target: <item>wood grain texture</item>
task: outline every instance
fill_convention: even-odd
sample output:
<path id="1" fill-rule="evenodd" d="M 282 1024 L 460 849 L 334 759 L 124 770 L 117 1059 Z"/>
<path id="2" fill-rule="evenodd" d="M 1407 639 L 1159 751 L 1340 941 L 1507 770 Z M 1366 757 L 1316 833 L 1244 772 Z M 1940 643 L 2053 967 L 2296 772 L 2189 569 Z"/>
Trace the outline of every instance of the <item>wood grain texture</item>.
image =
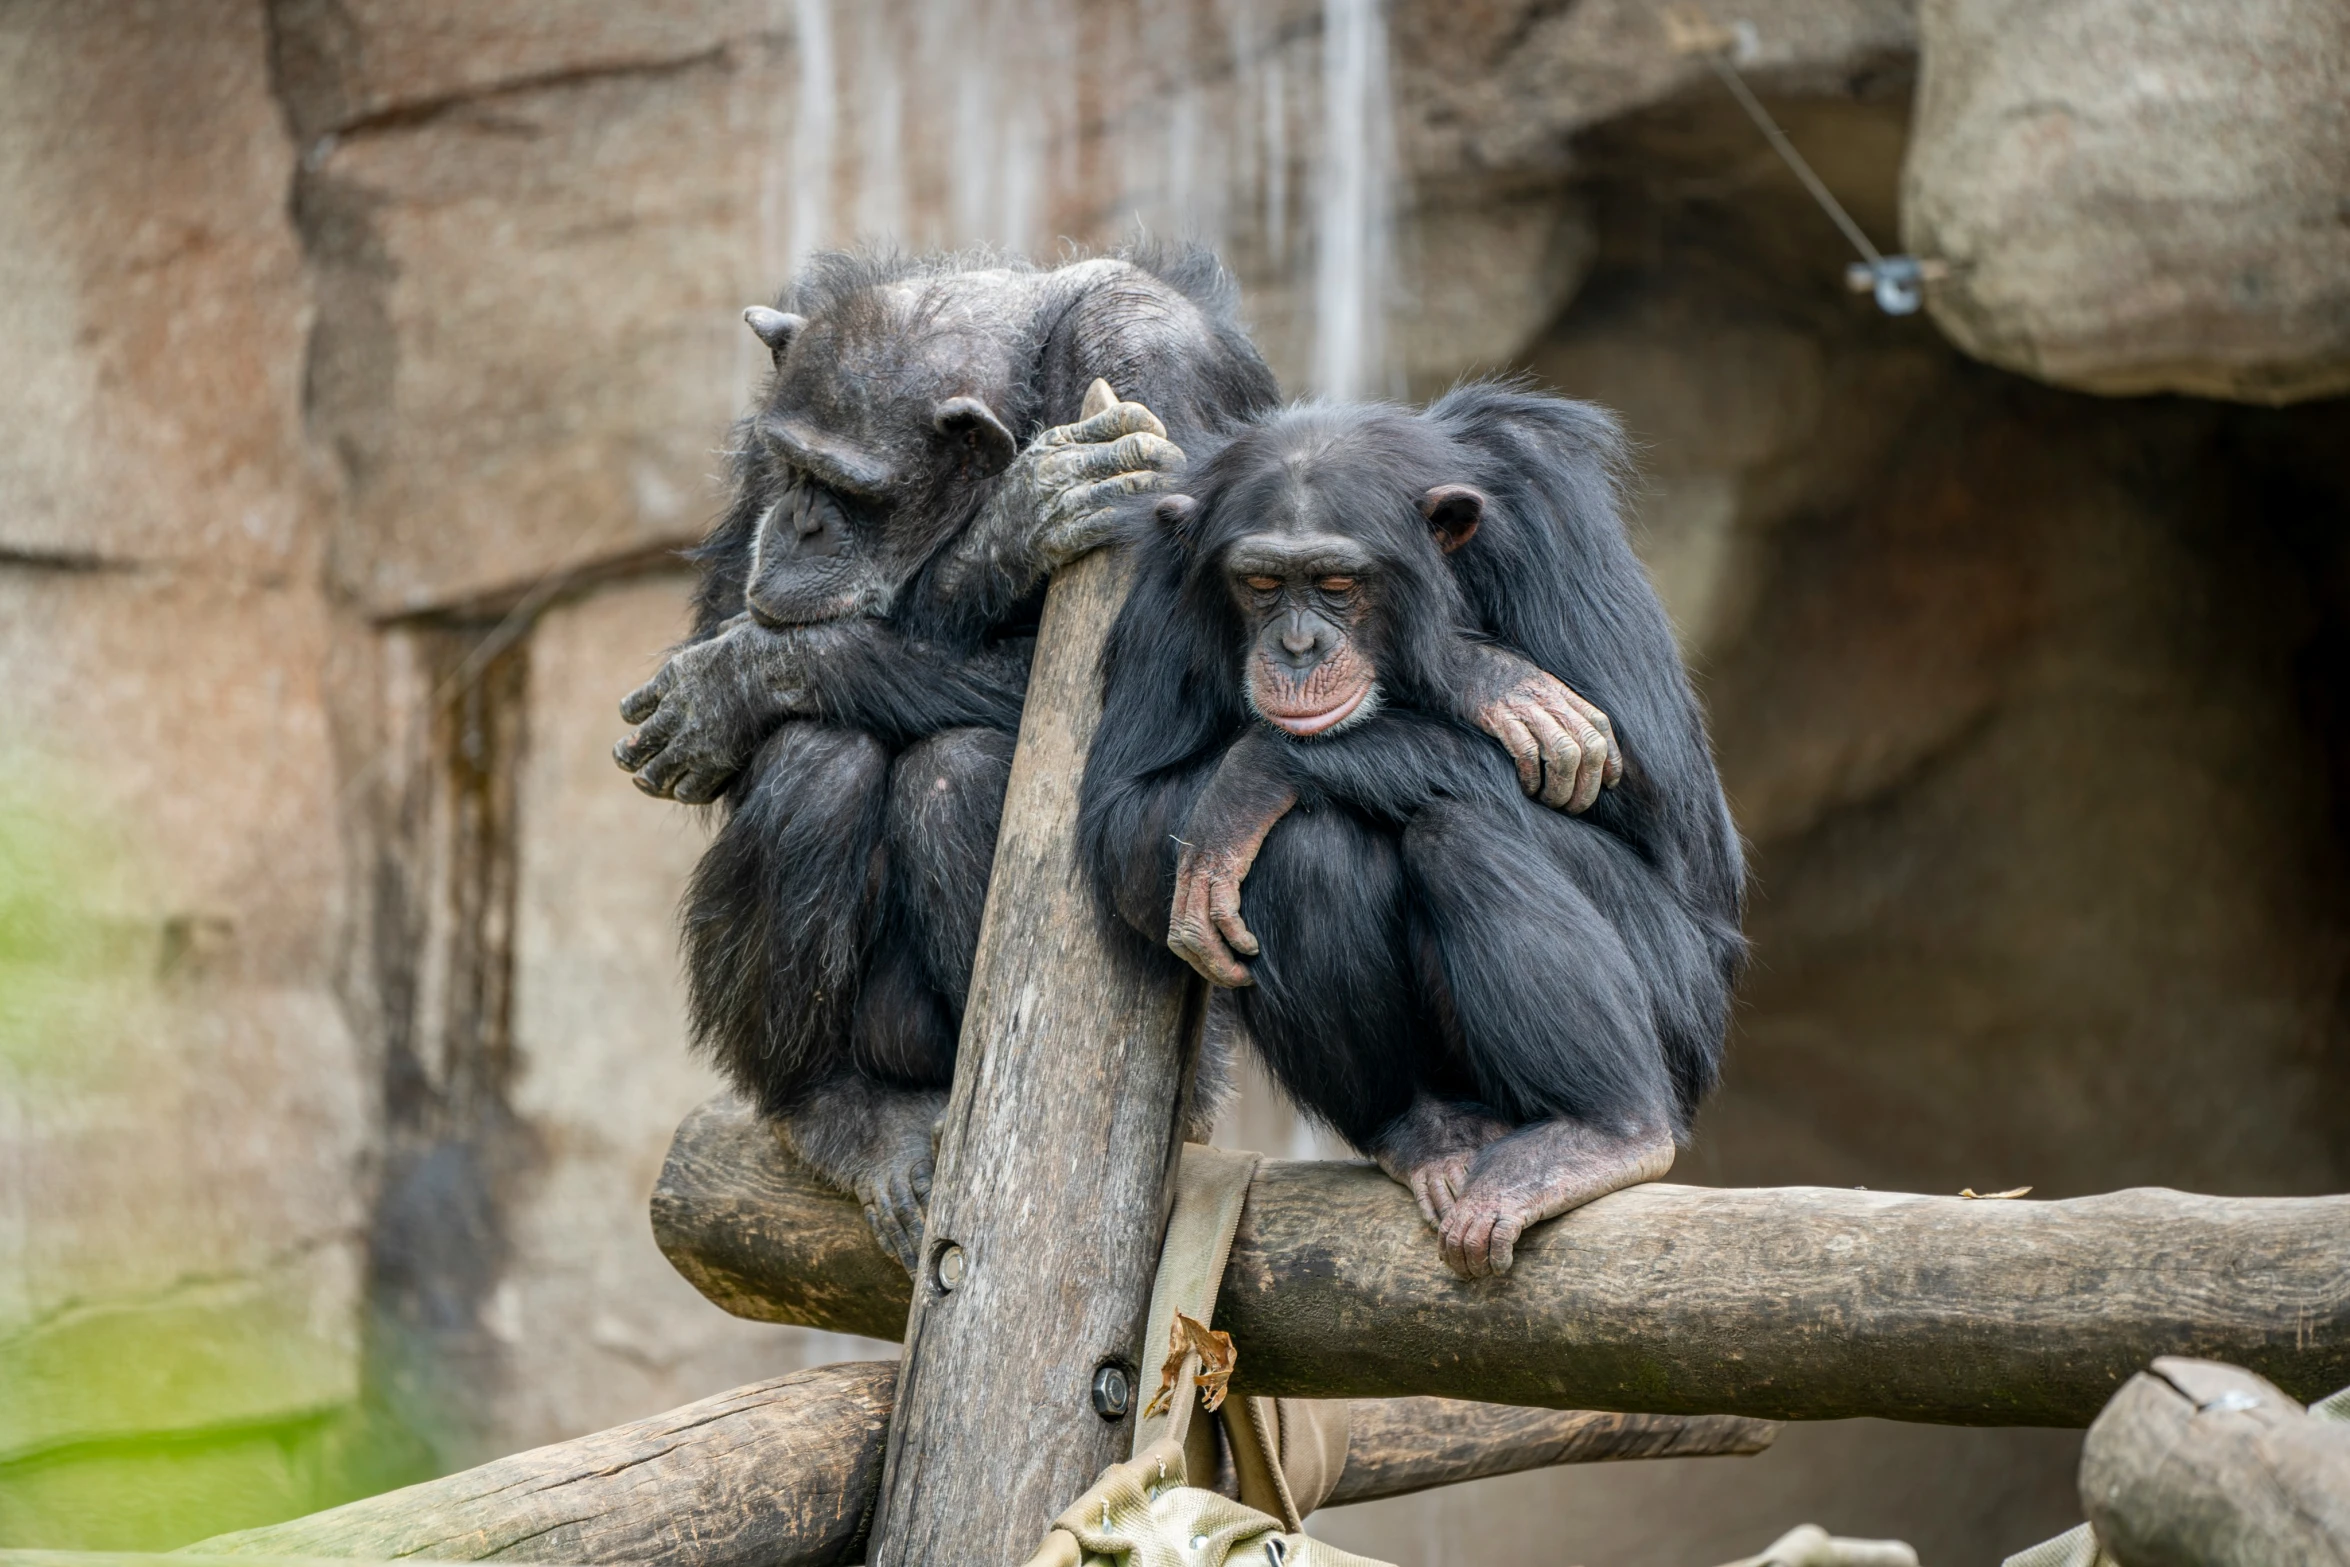
<path id="1" fill-rule="evenodd" d="M 1731 1416 L 1686 1416 L 1530 1409 L 1437 1398 L 1350 1400 L 1350 1437 L 1344 1471 L 1324 1506 L 1339 1506 L 1532 1469 L 1625 1459 L 1749 1455 L 1765 1450 L 1781 1430 L 1779 1423 Z"/>
<path id="2" fill-rule="evenodd" d="M 649 1204 L 655 1240 L 674 1267 L 710 1300 L 735 1316 L 900 1341 L 905 1330 L 912 1291 L 905 1269 L 878 1245 L 853 1200 L 809 1172 L 745 1103 L 727 1093 L 689 1113 L 675 1134 Z"/>
<path id="3" fill-rule="evenodd" d="M 1077 789 L 1098 713 L 1101 653 L 1129 576 L 1118 554 L 1098 551 L 1056 574 L 1045 607 L 1006 801 L 929 1208 L 923 1277 L 916 1286 L 870 1559 L 878 1567 L 992 1567 L 1026 1558 L 1062 1509 L 1127 1452 L 1132 1414 L 1110 1422 L 1092 1412 L 1091 1388 L 1098 1367 L 1115 1360 L 1139 1382 L 1140 1340 L 1179 1141 L 1190 989 L 1116 960 L 1076 862 Z M 961 1247 L 964 1276 L 951 1293 L 939 1286 L 936 1261 L 948 1244 Z"/>
<path id="4" fill-rule="evenodd" d="M 1253 1387 L 1313 1396 L 1441 1395 L 1527 1405 L 1813 1419 L 1865 1416 L 1946 1424 L 2086 1426 L 2125 1380 L 2160 1354 L 2192 1354 L 2250 1365 L 2306 1397 L 2350 1382 L 2350 1198 L 2220 1199 L 2151 1188 L 2056 1202 L 1992 1201 L 1822 1188 L 1727 1190 L 1656 1184 L 1621 1191 L 1530 1232 L 1507 1278 L 1469 1282 L 1448 1273 L 1405 1191 L 1368 1166 L 1269 1163 L 1261 1168 L 1234 1246 L 1218 1317 L 1240 1345 Z"/>
<path id="5" fill-rule="evenodd" d="M 2273 1384 L 2238 1367 L 2166 1357 L 2130 1380 L 2089 1429 L 2080 1474 L 2082 1504 L 2106 1551 L 2127 1567 L 2350 1567 L 2350 1425 L 2314 1420 Z"/>
<path id="6" fill-rule="evenodd" d="M 824 1567 L 864 1559 L 869 1518 L 878 1493 L 897 1367 L 884 1361 L 831 1366 L 751 1385 L 658 1416 L 284 1523 L 220 1536 L 187 1549 L 213 1558 L 498 1560 L 614 1564 L 660 1561 L 680 1567 Z M 1348 1463 L 1329 1505 L 1372 1500 L 1525 1469 L 1612 1459 L 1753 1453 L 1767 1446 L 1780 1428 L 1770 1422 L 1506 1409 L 1431 1399 L 1355 1402 Z M 13 1563 L 0 1551 L 0 1567 L 72 1567 L 73 1552 L 56 1563 Z M 129 1560 L 186 1563 L 178 1554 Z"/>
<path id="7" fill-rule="evenodd" d="M 896 1368 L 880 1361 L 825 1367 L 751 1385 L 637 1422 L 280 1524 L 215 1537 L 188 1549 L 215 1556 L 405 1558 L 591 1563 L 670 1562 L 699 1567 L 812 1567 L 855 1559 L 878 1488 Z"/>
<path id="8" fill-rule="evenodd" d="M 2161 1354 L 2195 1355 L 2248 1365 L 2305 1399 L 2350 1383 L 2350 1198 L 2222 1199 L 2149 1188 L 2059 1202 L 1994 1202 L 1819 1188 L 1720 1190 L 1658 1184 L 1618 1193 L 1531 1233 L 1509 1278 L 1468 1284 L 1447 1273 L 1406 1192 L 1366 1165 L 1267 1161 L 1244 1213 L 1217 1318 L 1238 1340 L 1252 1391 L 1311 1397 L 1456 1396 L 1503 1404 L 1805 1419 L 1865 1416 L 1944 1423 L 2086 1426 L 2123 1382 Z M 706 1107 L 682 1127 L 656 1212 L 663 1245 L 689 1278 L 721 1277 L 712 1298 L 746 1316 L 862 1331 L 863 1313 L 796 1270 L 872 1247 L 852 1204 L 759 1166 L 690 1156 L 689 1146 L 731 1137 L 726 1106 Z M 781 1160 L 742 1141 L 741 1157 Z"/>

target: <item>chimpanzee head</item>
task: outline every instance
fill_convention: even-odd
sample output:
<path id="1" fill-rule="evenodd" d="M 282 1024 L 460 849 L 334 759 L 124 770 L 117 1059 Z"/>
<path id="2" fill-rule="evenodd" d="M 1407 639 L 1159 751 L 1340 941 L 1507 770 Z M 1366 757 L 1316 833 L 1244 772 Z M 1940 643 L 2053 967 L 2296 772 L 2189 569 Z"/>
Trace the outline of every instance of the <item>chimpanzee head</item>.
<path id="1" fill-rule="evenodd" d="M 1172 531 L 1188 555 L 1186 595 L 1192 609 L 1225 625 L 1238 660 L 1234 674 L 1249 710 L 1265 722 L 1298 738 L 1337 733 L 1370 717 L 1386 701 L 1426 707 L 1444 691 L 1468 613 L 1443 556 L 1470 544 L 1486 513 L 1487 496 L 1464 478 L 1469 465 L 1448 439 L 1415 416 L 1390 408 L 1310 406 L 1286 410 L 1251 427 L 1193 470 L 1189 493 L 1161 497 L 1155 520 Z"/>
<path id="2" fill-rule="evenodd" d="M 774 356 L 776 376 L 750 428 L 752 477 L 766 503 L 756 526 L 746 593 L 747 609 L 764 624 L 782 626 L 883 611 L 939 543 L 968 521 L 984 486 L 1014 458 L 1017 380 L 1033 285 L 1023 273 L 973 272 L 910 277 L 829 291 L 812 317 L 754 306 L 745 319 Z"/>

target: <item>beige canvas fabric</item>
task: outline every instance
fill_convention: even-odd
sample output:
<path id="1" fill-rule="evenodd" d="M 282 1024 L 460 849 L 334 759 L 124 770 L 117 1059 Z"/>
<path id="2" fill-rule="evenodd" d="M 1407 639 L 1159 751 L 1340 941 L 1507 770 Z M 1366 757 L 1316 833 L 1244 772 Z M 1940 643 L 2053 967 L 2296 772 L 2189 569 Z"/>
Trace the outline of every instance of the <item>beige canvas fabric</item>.
<path id="1" fill-rule="evenodd" d="M 1028 1567 L 1342 1567 L 1388 1567 L 1329 1546 L 1302 1533 L 1302 1518 L 1333 1491 L 1344 1465 L 1347 1441 L 1344 1403 L 1228 1396 L 1220 1412 L 1242 1494 L 1236 1500 L 1188 1481 L 1194 1473 L 1212 1482 L 1217 1464 L 1216 1426 L 1196 1420 L 1198 1355 L 1186 1354 L 1164 1413 L 1137 1418 L 1134 1458 L 1106 1470 L 1096 1484 L 1060 1516 Z M 1208 1325 L 1258 1155 L 1187 1144 L 1149 1312 L 1141 1382 L 1155 1390 L 1177 1311 Z"/>

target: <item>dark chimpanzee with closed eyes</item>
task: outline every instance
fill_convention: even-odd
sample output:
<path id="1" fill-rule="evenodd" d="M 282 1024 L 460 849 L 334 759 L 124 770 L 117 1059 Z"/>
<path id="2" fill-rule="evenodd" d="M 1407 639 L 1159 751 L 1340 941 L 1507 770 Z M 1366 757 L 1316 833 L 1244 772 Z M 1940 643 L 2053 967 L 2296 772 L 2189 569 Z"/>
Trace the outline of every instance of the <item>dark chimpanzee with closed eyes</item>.
<path id="1" fill-rule="evenodd" d="M 1190 464 L 1182 493 L 1134 503 L 1138 580 L 1114 630 L 1081 816 L 1084 858 L 1108 908 L 1228 988 L 1271 1070 L 1292 1097 L 1411 1188 L 1454 1270 L 1471 1277 L 1506 1272 L 1525 1228 L 1612 1190 L 1663 1175 L 1717 1071 L 1731 989 L 1741 961 L 1742 860 L 1701 717 L 1661 608 L 1617 516 L 1624 447 L 1612 419 L 1590 406 L 1490 383 L 1458 389 L 1421 414 L 1384 407 L 1309 406 L 1272 414 Z M 1459 716 L 1454 693 L 1475 687 L 1495 650 L 1522 657 L 1600 705 L 1611 718 L 1623 778 L 1577 815 L 1542 809 L 1515 787 L 1505 752 Z"/>
<path id="2" fill-rule="evenodd" d="M 1274 379 L 1233 320 L 1230 283 L 1205 252 L 1088 260 L 1046 270 L 1002 258 L 818 256 L 776 308 L 745 312 L 776 366 L 758 407 L 736 432 L 733 503 L 703 545 L 693 636 L 621 710 L 638 729 L 614 754 L 646 793 L 721 806 L 724 821 L 696 869 L 682 911 L 693 1036 L 817 1173 L 859 1197 L 879 1239 L 914 1268 L 935 1125 L 946 1096 L 1045 578 L 1102 539 L 1113 497 L 1156 485 L 1195 442 L 1273 405 Z"/>

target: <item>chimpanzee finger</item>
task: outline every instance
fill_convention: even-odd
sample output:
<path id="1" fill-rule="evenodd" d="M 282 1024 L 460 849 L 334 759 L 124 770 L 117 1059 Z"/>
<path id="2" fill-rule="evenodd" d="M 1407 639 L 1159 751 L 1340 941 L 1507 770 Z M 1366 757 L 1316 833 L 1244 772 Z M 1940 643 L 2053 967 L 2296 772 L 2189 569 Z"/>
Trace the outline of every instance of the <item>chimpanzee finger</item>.
<path id="1" fill-rule="evenodd" d="M 1412 1173 L 1410 1186 L 1423 1219 L 1433 1229 L 1440 1225 L 1441 1220 L 1432 1195 L 1432 1188 L 1441 1178 L 1440 1172 L 1431 1167 L 1424 1166 Z"/>
<path id="2" fill-rule="evenodd" d="M 1207 905 L 1209 917 L 1228 946 L 1240 956 L 1255 957 L 1261 949 L 1260 945 L 1243 921 L 1239 907 L 1240 883 L 1236 880 L 1219 877 L 1210 880 Z"/>
<path id="3" fill-rule="evenodd" d="M 916 1271 L 918 1264 L 917 1248 L 906 1232 L 902 1212 L 892 1200 L 888 1187 L 884 1185 L 876 1188 L 866 1210 L 868 1221 L 880 1243 L 907 1268 L 910 1274 Z"/>
<path id="4" fill-rule="evenodd" d="M 709 804 L 723 793 L 728 781 L 727 775 L 715 770 L 697 769 L 688 772 L 675 781 L 670 792 L 677 802 L 693 805 Z"/>
<path id="5" fill-rule="evenodd" d="M 1165 426 L 1145 405 L 1120 401 L 1101 413 L 1073 423 L 1048 429 L 1038 437 L 1039 443 L 1051 447 L 1081 446 L 1114 441 L 1129 434 L 1143 434 L 1165 438 Z"/>
<path id="6" fill-rule="evenodd" d="M 1469 1223 L 1464 1227 L 1461 1249 L 1464 1276 L 1472 1278 L 1490 1277 L 1492 1273 L 1492 1238 L 1499 1219 L 1491 1211 L 1481 1210 L 1470 1215 Z"/>
<path id="7" fill-rule="evenodd" d="M 1186 917 L 1171 926 L 1168 945 L 1173 951 L 1210 983 L 1229 989 L 1246 988 L 1252 981 L 1247 969 L 1225 947 L 1220 937 L 1204 919 Z"/>
<path id="8" fill-rule="evenodd" d="M 670 667 L 665 665 L 652 679 L 629 693 L 621 700 L 620 715 L 624 722 L 632 725 L 641 724 L 655 713 L 674 679 Z"/>
<path id="9" fill-rule="evenodd" d="M 889 1202 L 896 1215 L 900 1232 L 905 1238 L 905 1254 L 910 1271 L 918 1267 L 924 1226 L 924 1207 L 913 1191 L 910 1170 L 900 1169 L 892 1172 L 889 1188 Z"/>
<path id="10" fill-rule="evenodd" d="M 1543 779 L 1539 799 L 1552 808 L 1566 807 L 1571 801 L 1584 753 L 1571 734 L 1549 713 L 1538 707 L 1523 712 L 1523 720 L 1540 746 L 1543 764 Z"/>
<path id="11" fill-rule="evenodd" d="M 1493 1225 L 1486 1247 L 1486 1266 L 1492 1277 L 1508 1274 L 1514 1262 L 1514 1244 L 1524 1228 L 1522 1221 L 1512 1217 L 1504 1217 Z"/>
<path id="12" fill-rule="evenodd" d="M 1609 749 L 1602 734 L 1586 721 L 1575 707 L 1562 700 L 1554 703 L 1548 710 L 1548 716 L 1567 733 L 1578 753 L 1578 758 L 1567 781 L 1566 798 L 1561 804 L 1569 814 L 1580 814 L 1595 802 L 1603 784 Z"/>
<path id="13" fill-rule="evenodd" d="M 1524 724 L 1512 713 L 1505 709 L 1488 710 L 1499 733 L 1495 736 L 1509 752 L 1518 773 L 1523 791 L 1529 795 L 1538 795 L 1542 784 L 1542 756 L 1540 747 Z"/>
<path id="14" fill-rule="evenodd" d="M 655 713 L 633 736 L 625 737 L 614 749 L 615 760 L 625 770 L 635 773 L 665 750 L 683 722 L 683 714 L 675 708 Z"/>
<path id="15" fill-rule="evenodd" d="M 1585 721 L 1595 729 L 1605 743 L 1605 761 L 1603 785 L 1611 787 L 1620 782 L 1624 766 L 1621 748 L 1616 739 L 1611 721 L 1606 713 L 1562 683 L 1561 689 L 1565 699 Z"/>
<path id="16" fill-rule="evenodd" d="M 687 759 L 671 751 L 665 751 L 638 770 L 636 776 L 640 787 L 660 797 L 671 797 L 678 781 L 690 773 L 691 767 Z"/>

